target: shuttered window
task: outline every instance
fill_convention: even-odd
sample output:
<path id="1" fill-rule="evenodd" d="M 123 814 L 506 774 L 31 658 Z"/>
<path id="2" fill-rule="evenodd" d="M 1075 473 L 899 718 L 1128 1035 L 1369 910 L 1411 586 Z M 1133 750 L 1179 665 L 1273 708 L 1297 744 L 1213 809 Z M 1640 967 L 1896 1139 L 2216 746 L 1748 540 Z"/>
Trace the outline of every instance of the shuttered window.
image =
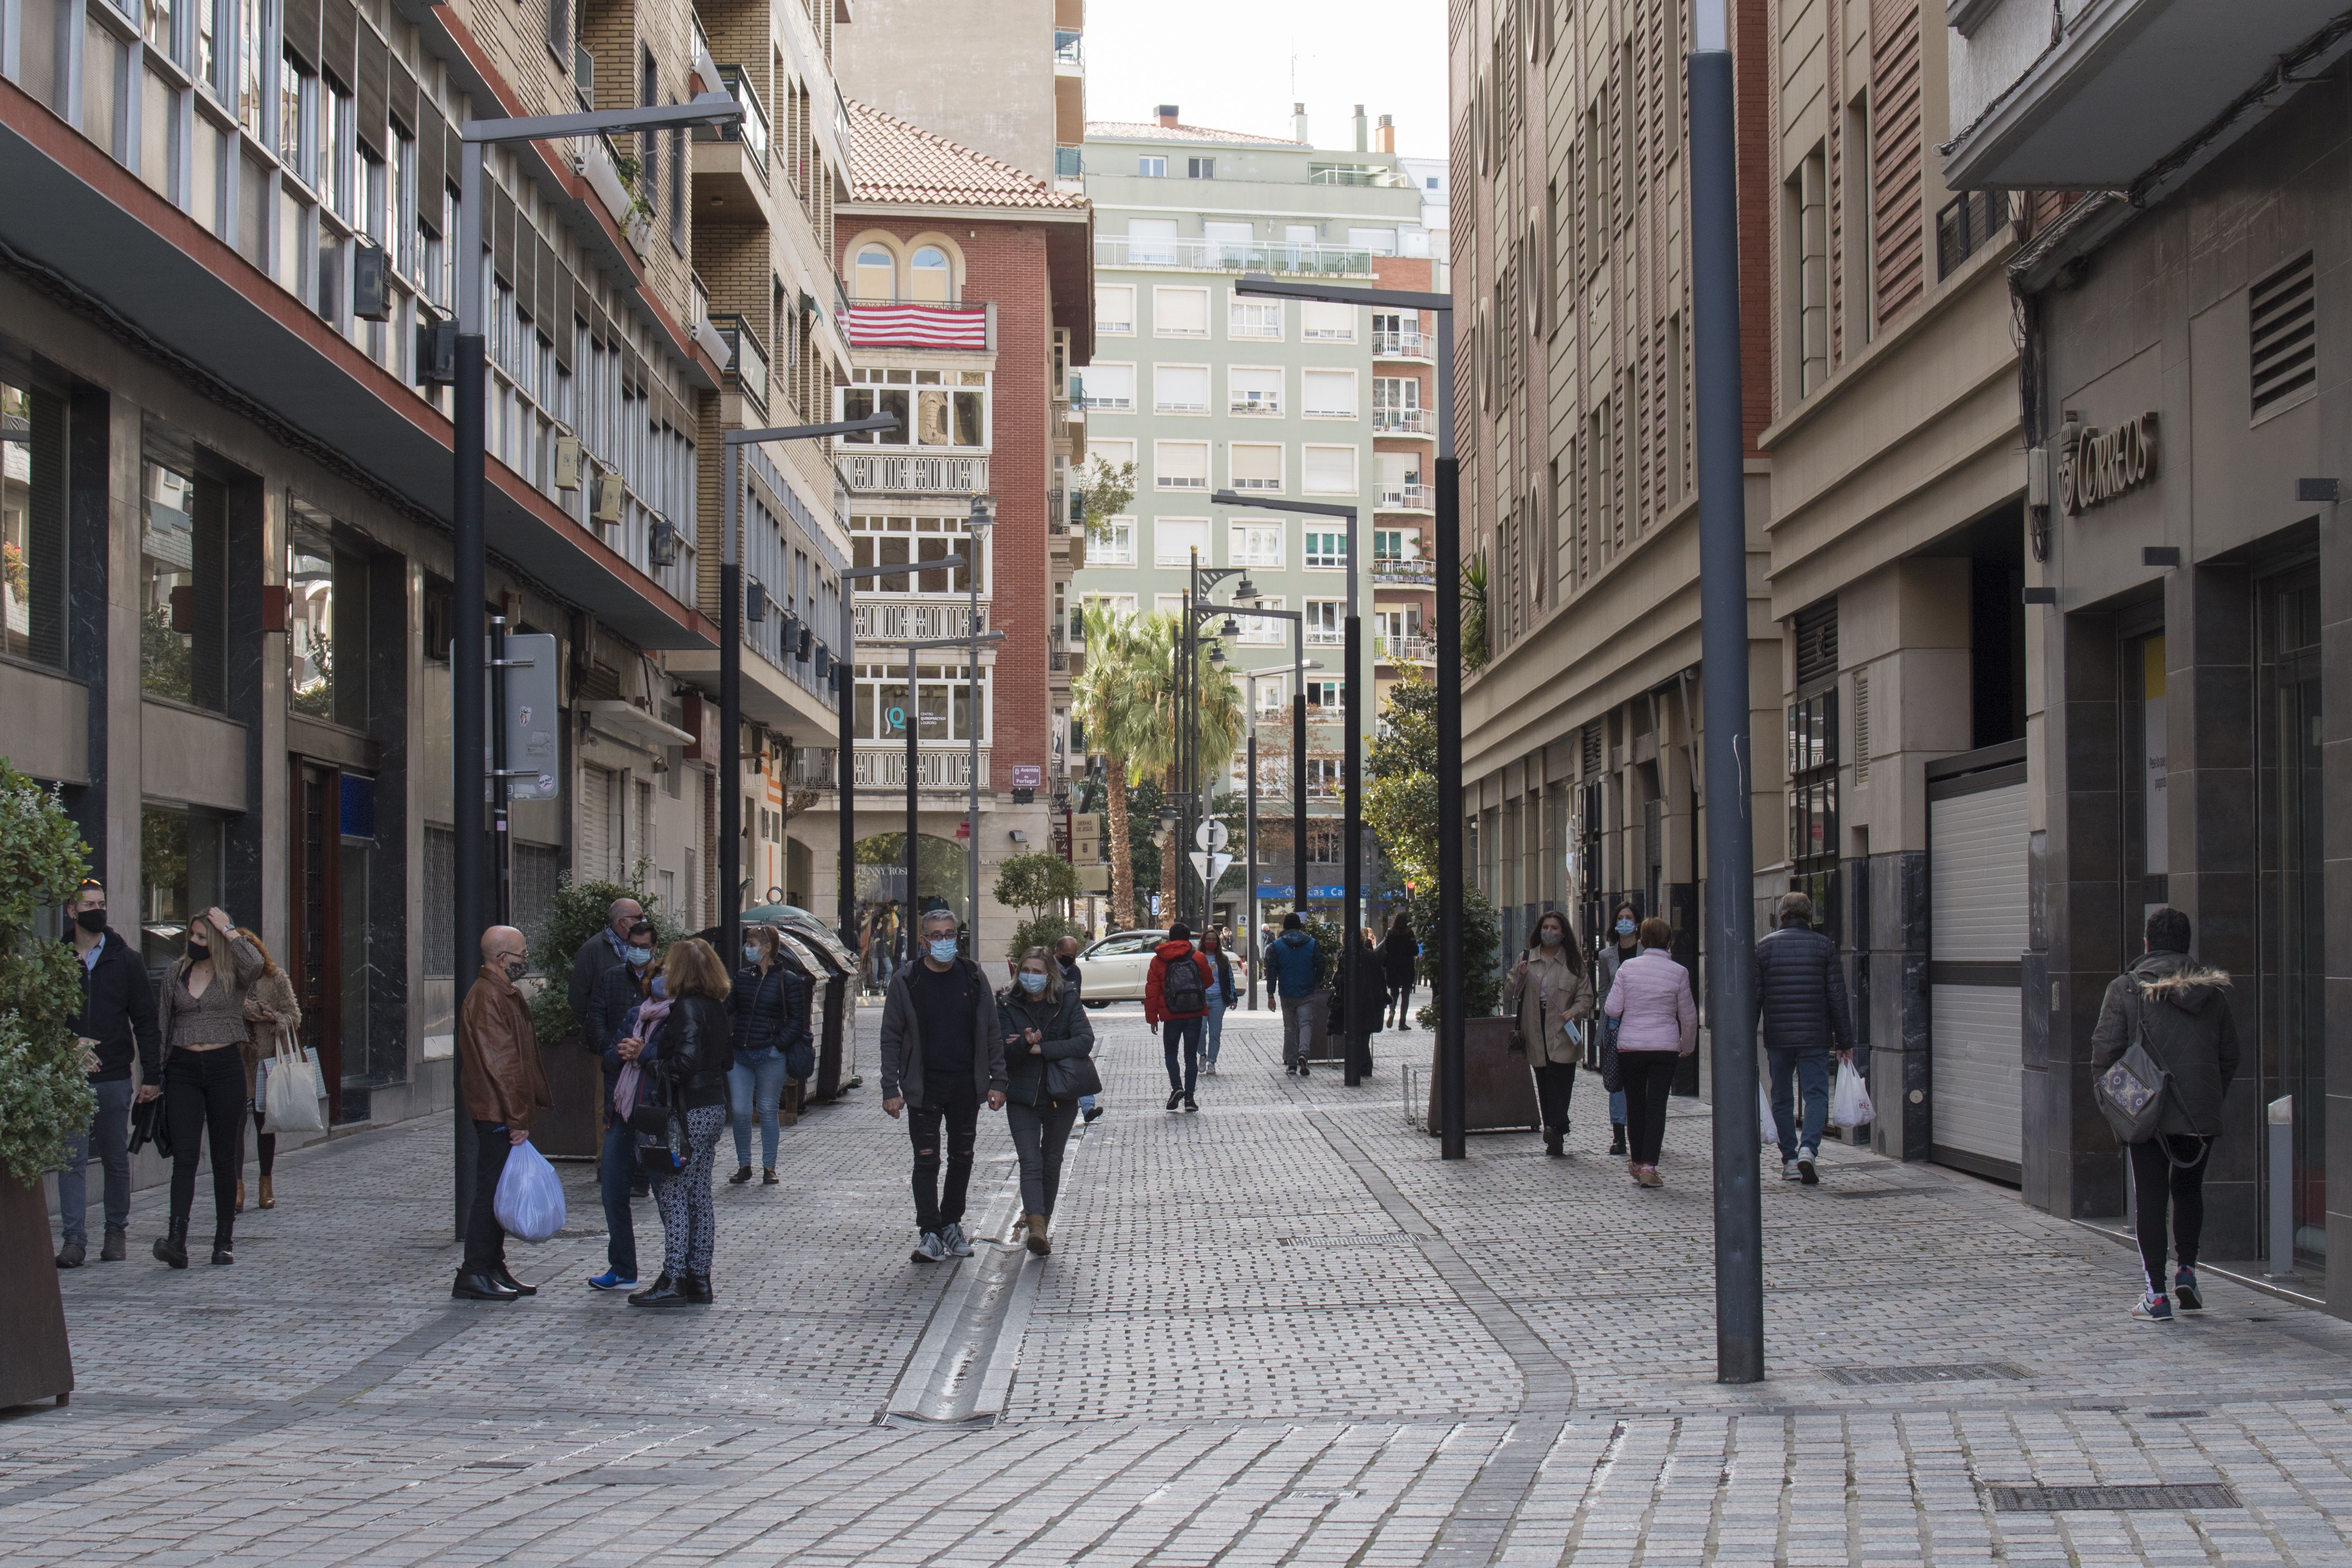
<path id="1" fill-rule="evenodd" d="M 2313 256 L 2309 252 L 2252 286 L 2250 292 L 2250 353 L 2252 374 L 2252 411 L 2256 416 L 2299 398 L 2315 384 L 2315 322 Z"/>
<path id="2" fill-rule="evenodd" d="M 1871 10 L 1871 59 L 1873 126 L 1871 207 L 1877 275 L 1877 321 L 1887 323 L 1924 292 L 1925 235 L 1921 102 L 1921 26 L 1916 0 L 1873 0 Z"/>
<path id="3" fill-rule="evenodd" d="M 1797 690 L 1801 694 L 1817 685 L 1834 679 L 1838 669 L 1837 604 L 1833 599 L 1798 614 L 1794 624 L 1797 642 L 1795 679 Z"/>

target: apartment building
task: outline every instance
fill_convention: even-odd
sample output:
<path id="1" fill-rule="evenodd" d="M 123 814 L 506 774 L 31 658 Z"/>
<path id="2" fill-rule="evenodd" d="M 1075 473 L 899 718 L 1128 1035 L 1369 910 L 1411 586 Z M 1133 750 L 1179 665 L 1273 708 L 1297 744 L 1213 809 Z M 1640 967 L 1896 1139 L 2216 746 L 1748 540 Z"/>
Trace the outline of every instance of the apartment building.
<path id="1" fill-rule="evenodd" d="M 2272 1260 L 2245 1268 L 2341 1315 L 2352 1311 L 2352 1200 L 2329 1182 L 2330 1089 L 2352 1079 L 2343 976 L 2352 972 L 2352 864 L 2326 825 L 2352 816 L 2346 731 L 2352 565 L 2341 531 L 2347 147 L 2343 123 L 2352 34 L 2332 5 L 2208 8 L 2138 2 L 2063 9 L 1998 0 L 1955 10 L 1946 43 L 1953 132 L 1938 173 L 1955 190 L 2042 216 L 2008 267 L 2023 349 L 2029 666 L 2023 910 L 1987 934 L 2021 975 L 2017 1056 L 2002 1089 L 2023 1131 L 2020 1160 L 2026 1199 L 2057 1215 L 2113 1222 L 2126 1211 L 2125 1162 L 2093 1102 L 2090 1038 L 2106 982 L 2138 953 L 2147 910 L 2169 903 L 2192 916 L 2199 958 L 2235 977 L 2228 994 L 2243 1054 L 2207 1176 L 2205 1257 Z"/>
<path id="2" fill-rule="evenodd" d="M 1069 193 L 1080 191 L 1079 146 L 1086 131 L 1085 0 L 1000 0 L 976 6 L 964 0 L 858 0 L 856 26 L 845 35 L 838 67 L 845 92 L 884 112 L 924 128 Z"/>
<path id="3" fill-rule="evenodd" d="M 1428 660 L 1430 513 L 1427 481 L 1433 455 L 1433 327 L 1420 312 L 1375 312 L 1347 305 L 1243 299 L 1233 284 L 1245 271 L 1429 289 L 1432 269 L 1421 195 L 1402 172 L 1386 122 L 1376 145 L 1359 105 L 1352 148 L 1317 150 L 1299 105 L 1289 140 L 1188 125 L 1165 105 L 1153 122 L 1089 124 L 1084 163 L 1087 191 L 1097 210 L 1094 359 L 1084 373 L 1088 467 L 1134 468 L 1134 505 L 1087 540 L 1076 595 L 1131 612 L 1176 611 L 1193 586 L 1192 566 L 1243 571 L 1255 604 L 1305 614 L 1310 658 L 1308 788 L 1315 811 L 1339 813 L 1344 614 L 1353 571 L 1366 634 L 1363 680 L 1401 660 Z M 1341 520 L 1211 506 L 1210 493 L 1222 489 L 1360 507 L 1356 557 Z M 1237 668 L 1287 664 L 1289 627 L 1283 622 L 1239 620 L 1223 633 Z M 1328 878 L 1311 873 L 1307 898 L 1337 900 L 1337 836 L 1316 838 Z M 1288 710 L 1291 683 L 1278 677 L 1255 683 L 1264 710 Z M 1261 876 L 1260 899 L 1290 902 L 1291 880 L 1270 869 Z M 1267 764 L 1262 788 L 1286 788 L 1288 757 Z M 1243 587 L 1236 580 L 1216 591 L 1220 603 Z"/>
<path id="4" fill-rule="evenodd" d="M 7 0 L 0 13 L 0 499 L 6 562 L 0 699 L 10 760 L 61 790 L 110 889 L 116 921 L 165 963 L 192 911 L 217 902 L 259 931 L 295 979 L 339 1121 L 392 1120 L 448 1103 L 454 865 L 449 647 L 502 613 L 509 630 L 553 636 L 561 685 L 536 798 L 515 805 L 505 860 L 510 918 L 531 925 L 561 876 L 639 878 L 691 924 L 714 913 L 715 724 L 693 683 L 715 666 L 714 431 L 785 396 L 821 410 L 846 354 L 802 298 L 834 300 L 820 218 L 845 169 L 824 42 L 847 7 L 602 3 L 509 5 L 339 0 L 136 6 Z M 464 120 L 679 100 L 719 86 L 779 106 L 786 129 L 761 144 L 757 119 L 726 149 L 673 135 L 522 145 L 489 153 L 483 255 L 461 258 L 455 225 Z M 450 590 L 451 395 L 428 384 L 418 329 L 448 317 L 467 259 L 484 268 L 489 308 L 488 603 L 459 607 Z M 823 626 L 832 484 L 821 460 L 762 480 L 774 531 L 747 531 L 749 569 L 772 600 Z M 774 206 L 769 282 L 745 283 L 698 214 L 763 194 Z M 746 683 L 777 717 L 824 711 L 787 651 L 754 628 Z M 742 159 L 788 163 L 801 216 Z M 787 279 L 803 332 L 778 330 Z"/>

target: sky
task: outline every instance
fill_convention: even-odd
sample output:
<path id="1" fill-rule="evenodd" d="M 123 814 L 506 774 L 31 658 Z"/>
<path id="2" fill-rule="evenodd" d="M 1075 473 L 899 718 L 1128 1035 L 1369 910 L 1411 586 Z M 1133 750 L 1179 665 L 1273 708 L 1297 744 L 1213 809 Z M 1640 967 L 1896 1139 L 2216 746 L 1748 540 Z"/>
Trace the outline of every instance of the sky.
<path id="1" fill-rule="evenodd" d="M 1324 148 L 1350 145 L 1353 106 L 1361 101 L 1373 125 L 1383 112 L 1394 116 L 1401 154 L 1440 158 L 1445 154 L 1446 0 L 1087 0 L 1085 45 L 1088 115 L 1091 120 L 1149 121 L 1159 103 L 1174 102 L 1184 123 L 1288 138 L 1292 102 L 1307 102 L 1312 142 Z"/>

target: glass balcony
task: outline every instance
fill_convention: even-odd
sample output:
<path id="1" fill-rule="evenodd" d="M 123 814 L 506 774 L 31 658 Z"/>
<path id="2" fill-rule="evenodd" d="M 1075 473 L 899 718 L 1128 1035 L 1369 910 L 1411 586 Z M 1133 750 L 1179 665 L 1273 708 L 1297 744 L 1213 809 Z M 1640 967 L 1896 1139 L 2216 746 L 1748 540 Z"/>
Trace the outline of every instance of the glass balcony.
<path id="1" fill-rule="evenodd" d="M 1121 236 L 1097 237 L 1095 258 L 1097 266 L 1232 272 L 1260 272 L 1327 276 L 1370 276 L 1374 253 L 1370 249 L 1319 243 L 1264 244 L 1188 238 L 1136 238 Z"/>
<path id="2" fill-rule="evenodd" d="M 1056 28 L 1055 35 L 1055 58 L 1059 64 L 1080 64 L 1083 59 L 1082 41 L 1083 34 L 1079 30 Z"/>
<path id="3" fill-rule="evenodd" d="M 764 412 L 768 405 L 769 362 L 767 353 L 748 320 L 737 314 L 713 314 L 710 323 L 729 347 L 730 356 L 726 375 L 728 384 L 741 392 Z"/>
<path id="4" fill-rule="evenodd" d="M 771 124 L 758 94 L 742 67 L 721 64 L 718 68 L 726 89 L 744 110 L 743 119 L 738 125 L 698 127 L 692 133 L 697 142 L 740 142 L 764 172 L 769 168 Z"/>

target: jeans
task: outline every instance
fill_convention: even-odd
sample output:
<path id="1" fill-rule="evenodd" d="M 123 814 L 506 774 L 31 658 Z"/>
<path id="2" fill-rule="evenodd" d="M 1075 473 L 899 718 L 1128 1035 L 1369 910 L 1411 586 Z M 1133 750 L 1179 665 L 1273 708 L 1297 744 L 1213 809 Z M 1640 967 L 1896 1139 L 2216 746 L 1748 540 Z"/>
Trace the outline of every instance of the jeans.
<path id="1" fill-rule="evenodd" d="M 972 1163 L 980 1102 L 977 1094 L 966 1088 L 961 1093 L 947 1092 L 940 1102 L 905 1106 L 914 1153 L 912 1185 L 919 1231 L 930 1234 L 961 1220 L 965 1211 L 967 1190 Z M 941 1181 L 940 1141 L 943 1131 L 946 1139 L 945 1175 Z"/>
<path id="2" fill-rule="evenodd" d="M 622 1279 L 637 1279 L 637 1260 L 631 1201 L 634 1183 L 640 1170 L 635 1155 L 635 1134 L 628 1125 L 608 1118 L 599 1157 L 600 1195 L 608 1235 L 608 1268 Z"/>
<path id="3" fill-rule="evenodd" d="M 511 1148 L 508 1128 L 504 1124 L 478 1121 L 473 1122 L 477 1137 L 477 1152 L 472 1194 L 465 1239 L 463 1273 L 494 1275 L 504 1268 L 504 1232 L 496 1216 L 495 1194 Z"/>
<path id="4" fill-rule="evenodd" d="M 1625 1124 L 1627 1111 L 1625 1093 L 1622 1089 L 1610 1091 L 1610 1112 L 1612 1127 L 1622 1128 Z"/>
<path id="5" fill-rule="evenodd" d="M 1286 1068 L 1305 1067 L 1310 1042 L 1310 1011 L 1313 998 L 1309 996 L 1283 996 L 1278 998 L 1283 1027 L 1283 1058 Z"/>
<path id="6" fill-rule="evenodd" d="M 773 1047 L 738 1051 L 728 1075 L 729 1109 L 739 1167 L 749 1167 L 751 1121 L 756 1109 L 763 1154 L 762 1169 L 775 1169 L 779 1140 L 779 1101 L 786 1077 L 785 1054 Z"/>
<path id="7" fill-rule="evenodd" d="M 243 1162 L 243 1140 L 247 1100 L 241 1051 L 233 1045 L 198 1051 L 183 1047 L 170 1052 L 165 1065 L 163 1092 L 173 1153 L 170 1214 L 173 1224 L 186 1226 L 191 1215 L 200 1146 L 209 1142 L 217 1240 L 229 1235 L 234 1222 L 236 1190 Z"/>
<path id="8" fill-rule="evenodd" d="M 691 1108 L 684 1112 L 689 1150 L 685 1165 L 664 1180 L 656 1190 L 656 1201 L 664 1230 L 664 1272 L 675 1278 L 688 1275 L 708 1279 L 715 1250 L 715 1210 L 712 1195 L 712 1174 L 715 1154 L 727 1115 L 723 1107 L 714 1106 Z"/>
<path id="9" fill-rule="evenodd" d="M 104 1222 L 109 1231 L 127 1228 L 131 1195 L 128 1164 L 128 1122 L 135 1087 L 128 1078 L 90 1083 L 98 1104 L 86 1132 L 68 1140 L 65 1163 L 60 1169 L 58 1183 L 63 1242 L 86 1242 L 87 1164 L 94 1149 L 102 1168 Z"/>
<path id="10" fill-rule="evenodd" d="M 1677 1052 L 1665 1050 L 1621 1051 L 1618 1057 L 1620 1077 L 1627 1100 L 1630 1159 L 1637 1165 L 1655 1165 L 1661 1154 L 1667 1102 L 1681 1058 Z"/>
<path id="11" fill-rule="evenodd" d="M 1534 1065 L 1533 1071 L 1542 1125 L 1548 1133 L 1564 1135 L 1570 1131 L 1570 1110 L 1576 1076 L 1580 1069 L 1577 1065 L 1545 1062 Z"/>
<path id="12" fill-rule="evenodd" d="M 1209 994 L 1202 1049 L 1203 1064 L 1213 1069 L 1220 1055 L 1223 1026 L 1227 1008 L 1220 988 L 1212 986 Z"/>
<path id="13" fill-rule="evenodd" d="M 2169 1204 L 2174 1253 L 2181 1268 L 2193 1268 L 2199 1249 L 2203 1213 L 2202 1184 L 2210 1160 L 2211 1142 L 2194 1137 L 2160 1134 L 2156 1140 L 2126 1146 L 2135 1191 L 2135 1218 L 2139 1250 L 2151 1293 L 2170 1294 L 2166 1267 L 2166 1212 Z M 2175 1167 L 2173 1160 L 2187 1160 L 2186 1165 Z"/>
<path id="14" fill-rule="evenodd" d="M 1024 1212 L 1051 1216 L 1058 1192 L 1064 1152 L 1078 1111 L 1076 1101 L 1046 1100 L 1034 1106 L 1010 1104 L 1006 1107 L 1009 1130 L 1018 1155 Z"/>
<path id="15" fill-rule="evenodd" d="M 1826 1047 L 1798 1049 L 1767 1048 L 1770 1097 L 1783 1164 L 1796 1158 L 1800 1142 L 1806 1151 L 1817 1154 L 1826 1123 L 1830 1077 L 1830 1054 Z M 1792 1091 L 1792 1076 L 1802 1097 L 1802 1137 L 1799 1136 L 1794 1115 L 1797 1108 Z"/>
<path id="16" fill-rule="evenodd" d="M 1205 1018 L 1197 1017 L 1165 1019 L 1161 1025 L 1165 1062 L 1172 1092 L 1180 1090 L 1188 1098 L 1193 1095 L 1196 1086 Z M 1181 1049 L 1181 1066 L 1180 1071 L 1180 1046 Z"/>

